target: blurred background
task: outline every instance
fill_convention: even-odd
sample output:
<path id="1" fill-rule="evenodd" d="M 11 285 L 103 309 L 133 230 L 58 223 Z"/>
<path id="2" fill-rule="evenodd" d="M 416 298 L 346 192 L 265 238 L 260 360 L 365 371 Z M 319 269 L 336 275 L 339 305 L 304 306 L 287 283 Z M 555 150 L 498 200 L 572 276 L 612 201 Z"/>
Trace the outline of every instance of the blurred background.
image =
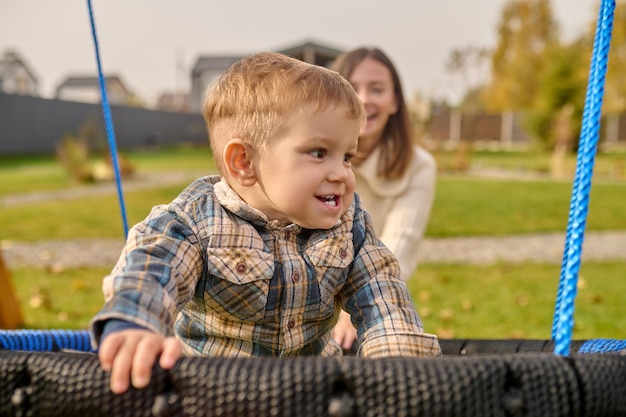
<path id="1" fill-rule="evenodd" d="M 599 2 L 595 0 L 501 0 L 418 2 L 390 1 L 383 5 L 372 1 L 312 2 L 276 0 L 246 4 L 204 2 L 199 0 L 182 2 L 113 0 L 92 2 L 109 101 L 116 106 L 168 112 L 198 114 L 206 87 L 239 56 L 263 50 L 280 51 L 325 66 L 340 52 L 362 45 L 379 45 L 397 63 L 411 107 L 420 139 L 455 146 L 463 139 L 496 147 L 526 146 L 532 141 L 553 148 L 557 125 L 579 125 Z M 78 129 L 81 119 L 94 118 L 85 106 L 68 106 L 66 102 L 99 103 L 99 90 L 95 54 L 86 2 L 75 0 L 52 2 L 33 0 L 4 0 L 0 4 L 0 93 L 57 101 L 49 102 L 29 101 L 31 122 L 42 113 L 49 114 L 16 143 L 8 140 L 23 129 L 14 125 L 23 120 L 23 114 L 15 114 L 0 127 L 0 154 L 51 151 L 65 131 Z M 203 140 L 203 127 L 194 125 L 195 118 L 132 111 L 119 108 L 118 125 L 120 147 Z M 626 108 L 623 47 L 626 42 L 624 2 L 619 0 L 604 108 L 607 120 L 602 136 L 607 147 L 626 141 L 626 119 L 619 119 Z M 3 96 L 0 108 L 5 115 L 24 101 Z M 66 121 L 57 119 L 70 110 L 81 114 Z M 154 123 L 167 117 L 169 129 Z"/>
<path id="2" fill-rule="evenodd" d="M 416 140 L 435 155 L 439 171 L 435 201 L 424 241 L 416 252 L 421 264 L 409 287 L 427 329 L 444 337 L 549 337 L 576 161 L 579 135 L 599 0 L 459 0 L 374 2 L 370 0 L 227 2 L 144 0 L 93 0 L 93 9 L 108 97 L 111 105 L 130 225 L 143 219 L 153 205 L 170 201 L 193 178 L 215 172 L 199 107 L 207 86 L 240 56 L 264 50 L 283 52 L 309 62 L 327 66 L 340 52 L 360 46 L 377 46 L 386 51 L 398 67 L 409 103 Z M 0 0 L 0 262 L 0 317 L 0 326 L 83 328 L 102 303 L 100 282 L 115 262 L 124 240 L 103 120 L 95 53 L 86 0 Z M 625 166 L 626 160 L 626 0 L 617 0 L 605 89 L 599 142 L 579 287 L 575 338 L 626 337 L 626 318 L 623 308 L 626 266 Z"/>

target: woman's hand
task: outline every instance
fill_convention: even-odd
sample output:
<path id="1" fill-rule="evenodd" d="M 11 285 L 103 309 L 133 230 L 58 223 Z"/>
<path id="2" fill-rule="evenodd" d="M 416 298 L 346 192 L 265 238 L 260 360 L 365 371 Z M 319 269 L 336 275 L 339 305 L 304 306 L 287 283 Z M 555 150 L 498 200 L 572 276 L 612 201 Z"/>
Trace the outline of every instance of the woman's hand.
<path id="1" fill-rule="evenodd" d="M 342 349 L 346 351 L 351 349 L 357 337 L 356 329 L 351 322 L 350 315 L 346 312 L 342 310 L 340 314 L 339 319 L 333 330 L 332 337 L 342 348 Z"/>

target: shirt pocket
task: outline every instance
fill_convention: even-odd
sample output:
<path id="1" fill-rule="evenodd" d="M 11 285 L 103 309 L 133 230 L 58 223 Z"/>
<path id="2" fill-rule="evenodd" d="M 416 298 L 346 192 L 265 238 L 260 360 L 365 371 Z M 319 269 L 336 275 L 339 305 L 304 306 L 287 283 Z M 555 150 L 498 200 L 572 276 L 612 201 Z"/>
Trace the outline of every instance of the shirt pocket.
<path id="1" fill-rule="evenodd" d="M 204 288 L 204 298 L 207 308 L 214 310 L 217 314 L 230 316 L 242 321 L 260 322 L 264 318 L 271 280 L 274 273 L 274 258 L 272 254 L 258 250 L 247 250 L 239 248 L 210 248 L 207 252 L 207 278 Z"/>
<path id="2" fill-rule="evenodd" d="M 335 307 L 335 297 L 345 285 L 349 270 L 354 260 L 354 246 L 349 234 L 340 237 L 338 236 L 328 238 L 313 245 L 306 249 L 305 253 L 314 269 L 320 292 L 320 312 L 323 318 L 331 317 L 334 313 Z"/>

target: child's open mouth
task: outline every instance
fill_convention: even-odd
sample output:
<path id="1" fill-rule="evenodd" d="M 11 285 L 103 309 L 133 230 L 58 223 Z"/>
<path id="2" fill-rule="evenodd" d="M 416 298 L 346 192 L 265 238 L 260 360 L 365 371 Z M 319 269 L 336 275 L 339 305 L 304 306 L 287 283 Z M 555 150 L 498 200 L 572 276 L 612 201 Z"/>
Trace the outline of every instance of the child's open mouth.
<path id="1" fill-rule="evenodd" d="M 326 196 L 319 196 L 316 198 L 325 204 L 331 206 L 337 206 L 338 204 L 339 197 L 335 195 L 330 195 Z"/>

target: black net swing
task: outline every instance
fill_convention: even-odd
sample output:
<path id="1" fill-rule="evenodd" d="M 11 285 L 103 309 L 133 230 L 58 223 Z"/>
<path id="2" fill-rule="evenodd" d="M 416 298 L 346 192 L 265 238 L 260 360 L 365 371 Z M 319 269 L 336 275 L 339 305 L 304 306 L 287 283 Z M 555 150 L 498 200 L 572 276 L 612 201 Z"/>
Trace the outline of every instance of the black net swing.
<path id="1" fill-rule="evenodd" d="M 589 77 L 559 288 L 551 340 L 440 340 L 443 356 L 439 358 L 419 359 L 413 358 L 363 359 L 355 357 L 333 358 L 184 358 L 169 372 L 155 365 L 151 382 L 147 388 L 117 395 L 110 392 L 108 375 L 101 368 L 86 331 L 42 330 L 0 331 L 0 416 L 293 416 L 398 416 L 626 416 L 626 341 L 610 339 L 572 340 L 574 302 L 594 159 L 599 132 L 600 114 L 615 1 L 601 0 Z M 112 125 L 98 57 L 106 128 L 112 150 L 114 170 L 118 173 Z M 90 0 L 88 0 L 95 45 L 98 51 Z"/>

